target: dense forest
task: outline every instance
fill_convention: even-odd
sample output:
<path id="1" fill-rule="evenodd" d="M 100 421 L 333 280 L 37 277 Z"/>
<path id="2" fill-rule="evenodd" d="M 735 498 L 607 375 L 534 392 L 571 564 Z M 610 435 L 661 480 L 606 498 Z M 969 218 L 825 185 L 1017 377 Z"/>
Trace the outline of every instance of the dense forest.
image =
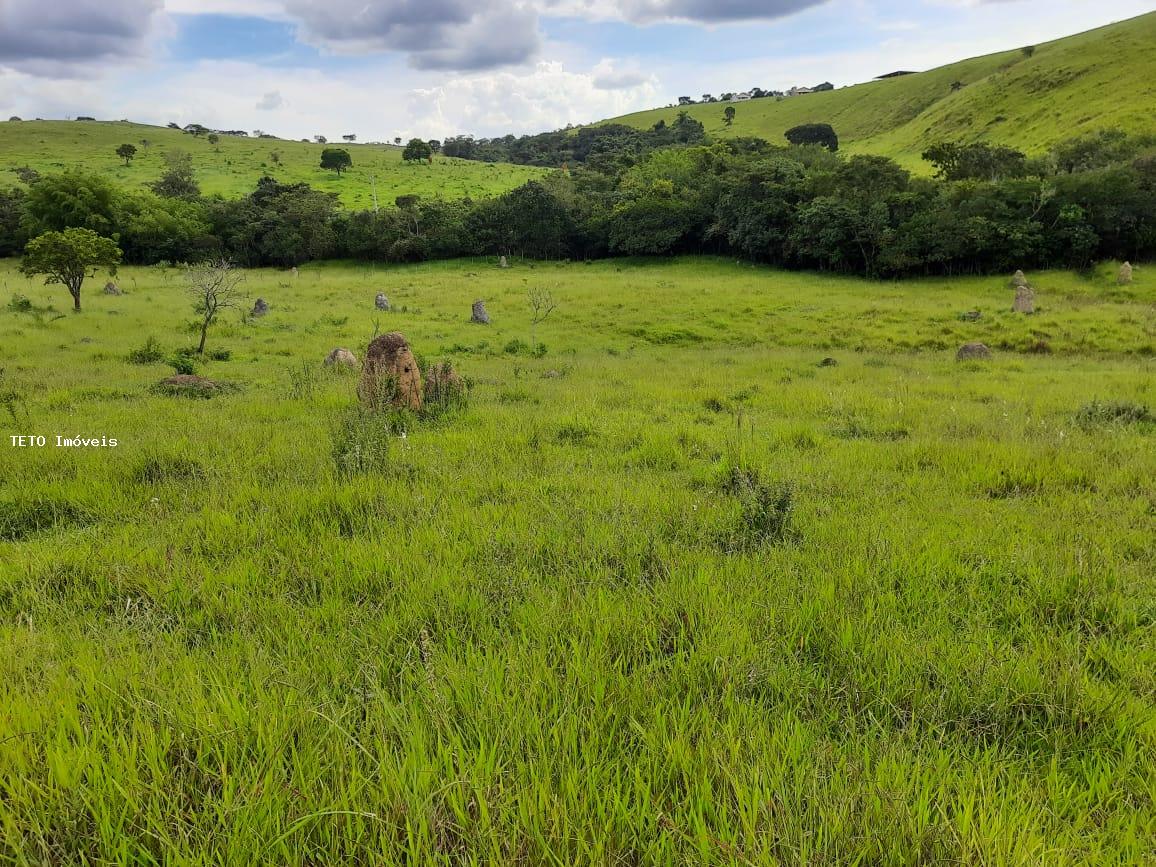
<path id="1" fill-rule="evenodd" d="M 174 156 L 169 172 L 148 192 L 122 190 L 101 176 L 74 171 L 41 176 L 25 171 L 18 187 L 0 191 L 0 255 L 19 255 L 29 237 L 78 225 L 116 239 L 130 263 L 183 262 L 223 255 L 244 266 L 293 266 L 312 259 L 343 258 L 398 262 L 490 254 L 578 260 L 624 255 L 725 254 L 791 268 L 814 269 L 874 276 L 1007 272 L 1016 268 L 1083 267 L 1099 259 L 1140 259 L 1156 257 L 1156 140 L 1107 131 L 1068 142 L 1035 159 L 1008 148 L 950 143 L 930 145 L 925 156 L 937 170 L 934 178 L 916 177 L 886 157 L 865 155 L 845 156 L 819 145 L 778 146 L 755 138 L 708 142 L 696 120 L 685 119 L 647 132 L 610 126 L 580 130 L 561 139 L 529 137 L 510 146 L 537 147 L 544 161 L 555 161 L 562 141 L 573 164 L 493 199 L 451 201 L 402 195 L 391 208 L 345 211 L 330 194 L 265 178 L 244 198 L 201 197 L 189 163 Z"/>

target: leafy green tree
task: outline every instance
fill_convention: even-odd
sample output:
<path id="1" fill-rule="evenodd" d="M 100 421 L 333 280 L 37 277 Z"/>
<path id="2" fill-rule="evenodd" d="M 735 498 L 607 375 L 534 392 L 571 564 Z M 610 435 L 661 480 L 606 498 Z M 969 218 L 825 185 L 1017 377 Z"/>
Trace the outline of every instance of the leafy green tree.
<path id="1" fill-rule="evenodd" d="M 81 311 L 81 288 L 84 280 L 102 267 L 114 276 L 123 253 L 115 242 L 87 228 L 70 228 L 60 232 L 48 232 L 28 242 L 20 270 L 27 276 L 45 275 L 47 285 L 59 283 L 65 285 L 73 299 L 75 312 Z"/>
<path id="2" fill-rule="evenodd" d="M 183 150 L 173 150 L 165 153 L 164 158 L 167 168 L 160 178 L 149 186 L 157 195 L 168 198 L 192 199 L 199 196 L 200 189 L 195 177 L 191 156 Z"/>
<path id="3" fill-rule="evenodd" d="M 22 250 L 27 239 L 22 223 L 26 195 L 23 190 L 14 188 L 7 190 L 0 190 L 0 257 L 13 256 Z"/>
<path id="4" fill-rule="evenodd" d="M 412 138 L 407 144 L 403 152 L 403 160 L 407 162 L 414 162 L 427 161 L 431 160 L 433 151 L 428 142 L 422 140 L 417 138 Z"/>
<path id="5" fill-rule="evenodd" d="M 820 123 L 809 123 L 790 128 L 785 134 L 786 139 L 793 145 L 817 145 L 825 148 L 833 153 L 838 151 L 839 145 L 837 134 L 830 124 Z"/>
<path id="6" fill-rule="evenodd" d="M 980 142 L 968 144 L 947 142 L 942 142 L 933 145 L 923 152 L 922 158 L 936 167 L 936 177 L 949 181 L 976 180 L 999 181 L 1005 179 L 1024 178 L 1027 174 L 1027 158 L 1023 152 L 1004 146 L 998 146 Z"/>
<path id="7" fill-rule="evenodd" d="M 214 133 L 210 133 L 207 138 L 208 142 L 215 147 L 219 144 L 220 138 L 218 134 Z"/>
<path id="8" fill-rule="evenodd" d="M 131 143 L 120 144 L 116 151 L 117 156 L 124 160 L 126 168 L 130 165 L 137 152 L 137 148 Z"/>
<path id="9" fill-rule="evenodd" d="M 124 194 L 119 242 L 124 252 L 124 260 L 131 263 L 152 264 L 162 261 L 176 262 L 197 261 L 212 253 L 219 244 L 219 240 L 213 237 L 206 216 L 205 207 L 200 201 L 160 197 L 149 191 L 142 190 Z"/>
<path id="10" fill-rule="evenodd" d="M 322 151 L 320 164 L 321 168 L 335 171 L 339 177 L 342 172 L 351 168 L 352 164 L 351 156 L 347 150 L 338 148 L 327 148 Z"/>
<path id="11" fill-rule="evenodd" d="M 122 196 L 118 188 L 102 176 L 76 171 L 67 171 L 59 174 L 44 176 L 29 188 L 25 202 L 25 229 L 30 238 L 48 231 L 59 231 L 75 227 L 87 228 L 107 236 L 113 235 L 119 228 Z"/>
<path id="12" fill-rule="evenodd" d="M 732 105 L 728 105 L 724 110 L 724 121 L 727 126 L 731 126 L 733 124 L 736 114 L 736 108 Z"/>

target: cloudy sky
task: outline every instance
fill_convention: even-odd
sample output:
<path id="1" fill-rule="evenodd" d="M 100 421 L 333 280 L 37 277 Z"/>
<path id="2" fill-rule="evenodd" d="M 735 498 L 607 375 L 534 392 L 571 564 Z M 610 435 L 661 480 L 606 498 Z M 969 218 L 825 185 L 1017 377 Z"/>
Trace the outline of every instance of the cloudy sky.
<path id="1" fill-rule="evenodd" d="M 212 128 L 263 129 L 288 138 L 356 133 L 361 140 L 542 131 L 674 102 L 681 95 L 832 82 L 842 87 L 898 68 L 923 69 L 982 53 L 1037 43 L 1154 10 L 1150 0 L 658 0 L 0 0 L 0 116 L 64 118 L 82 114 L 163 124 L 198 122 Z"/>

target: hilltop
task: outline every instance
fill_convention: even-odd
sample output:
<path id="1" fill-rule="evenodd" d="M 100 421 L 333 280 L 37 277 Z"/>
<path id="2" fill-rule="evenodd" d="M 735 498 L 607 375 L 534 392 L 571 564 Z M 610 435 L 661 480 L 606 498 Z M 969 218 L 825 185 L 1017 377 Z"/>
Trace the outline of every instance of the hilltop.
<path id="1" fill-rule="evenodd" d="M 390 206 L 397 196 L 407 194 L 455 199 L 464 197 L 481 198 L 506 192 L 543 173 L 541 169 L 436 157 L 432 165 L 403 163 L 402 148 L 389 145 L 308 142 L 222 135 L 218 144 L 174 129 L 121 121 L 0 121 L 0 188 L 18 183 L 12 169 L 27 166 L 44 174 L 78 167 L 107 176 L 126 186 L 143 186 L 158 177 L 164 169 L 163 152 L 177 148 L 190 153 L 203 193 L 236 197 L 252 191 L 260 177 L 267 174 L 282 182 L 307 182 L 316 189 L 337 193 L 345 206 L 363 208 L 373 205 L 373 181 L 375 177 L 379 203 Z M 340 177 L 319 167 L 321 152 L 326 147 L 343 147 L 351 152 L 353 168 Z M 125 142 L 137 146 L 137 156 L 127 168 L 114 151 Z"/>
<path id="2" fill-rule="evenodd" d="M 1116 128 L 1129 132 L 1153 132 L 1156 104 L 1156 12 L 1070 37 L 958 62 L 934 70 L 822 92 L 778 99 L 765 98 L 735 103 L 736 119 L 729 128 L 723 121 L 723 102 L 643 111 L 604 121 L 648 129 L 661 120 L 671 123 L 682 110 L 703 123 L 712 137 L 754 136 L 781 143 L 784 131 L 802 123 L 830 122 L 839 133 L 843 149 L 853 153 L 871 153 L 890 156 L 911 169 L 921 165 L 920 155 L 927 144 L 938 141 L 984 141 L 1013 146 L 1031 154 L 1040 154 L 1059 141 L 1099 129 Z"/>

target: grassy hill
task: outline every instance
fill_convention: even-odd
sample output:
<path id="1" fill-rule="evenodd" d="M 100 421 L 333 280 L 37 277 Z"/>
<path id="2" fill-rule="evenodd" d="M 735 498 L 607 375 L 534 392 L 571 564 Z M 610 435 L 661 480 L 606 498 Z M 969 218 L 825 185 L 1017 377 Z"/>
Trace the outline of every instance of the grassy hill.
<path id="1" fill-rule="evenodd" d="M 163 152 L 179 148 L 191 153 L 203 192 L 233 197 L 250 192 L 265 173 L 286 182 L 304 181 L 319 189 L 337 193 L 346 206 L 364 208 L 372 205 L 372 175 L 376 180 L 379 203 L 391 204 L 396 196 L 406 194 L 459 198 L 467 195 L 476 198 L 499 194 L 542 174 L 543 170 L 529 167 L 489 164 L 437 157 L 432 165 L 403 163 L 401 148 L 385 145 L 332 143 L 325 145 L 295 141 L 222 136 L 217 146 L 174 129 L 124 122 L 50 121 L 0 121 L 0 187 L 18 183 L 9 170 L 26 165 L 43 173 L 78 167 L 108 175 L 124 185 L 143 185 L 157 178 L 164 169 Z M 353 169 L 341 177 L 319 167 L 321 151 L 326 147 L 346 147 L 352 155 Z M 128 168 L 114 153 L 123 142 L 135 145 L 139 153 Z M 280 154 L 280 166 L 273 161 L 273 152 Z"/>
<path id="2" fill-rule="evenodd" d="M 1074 36 L 1037 46 L 1031 54 L 1021 48 L 951 64 L 928 72 L 779 100 L 769 98 L 736 104 L 737 114 L 733 127 L 723 125 L 723 104 L 694 105 L 687 109 L 714 137 L 756 136 L 779 142 L 786 130 L 801 123 L 826 122 L 834 125 L 846 150 L 855 153 L 875 153 L 891 156 L 911 168 L 921 164 L 920 154 L 928 143 L 941 140 L 985 140 L 1037 153 L 1066 138 L 1111 126 L 1133 132 L 1156 132 L 1156 12 Z M 681 108 L 664 108 L 608 120 L 647 129 L 661 119 L 671 122 Z"/>

